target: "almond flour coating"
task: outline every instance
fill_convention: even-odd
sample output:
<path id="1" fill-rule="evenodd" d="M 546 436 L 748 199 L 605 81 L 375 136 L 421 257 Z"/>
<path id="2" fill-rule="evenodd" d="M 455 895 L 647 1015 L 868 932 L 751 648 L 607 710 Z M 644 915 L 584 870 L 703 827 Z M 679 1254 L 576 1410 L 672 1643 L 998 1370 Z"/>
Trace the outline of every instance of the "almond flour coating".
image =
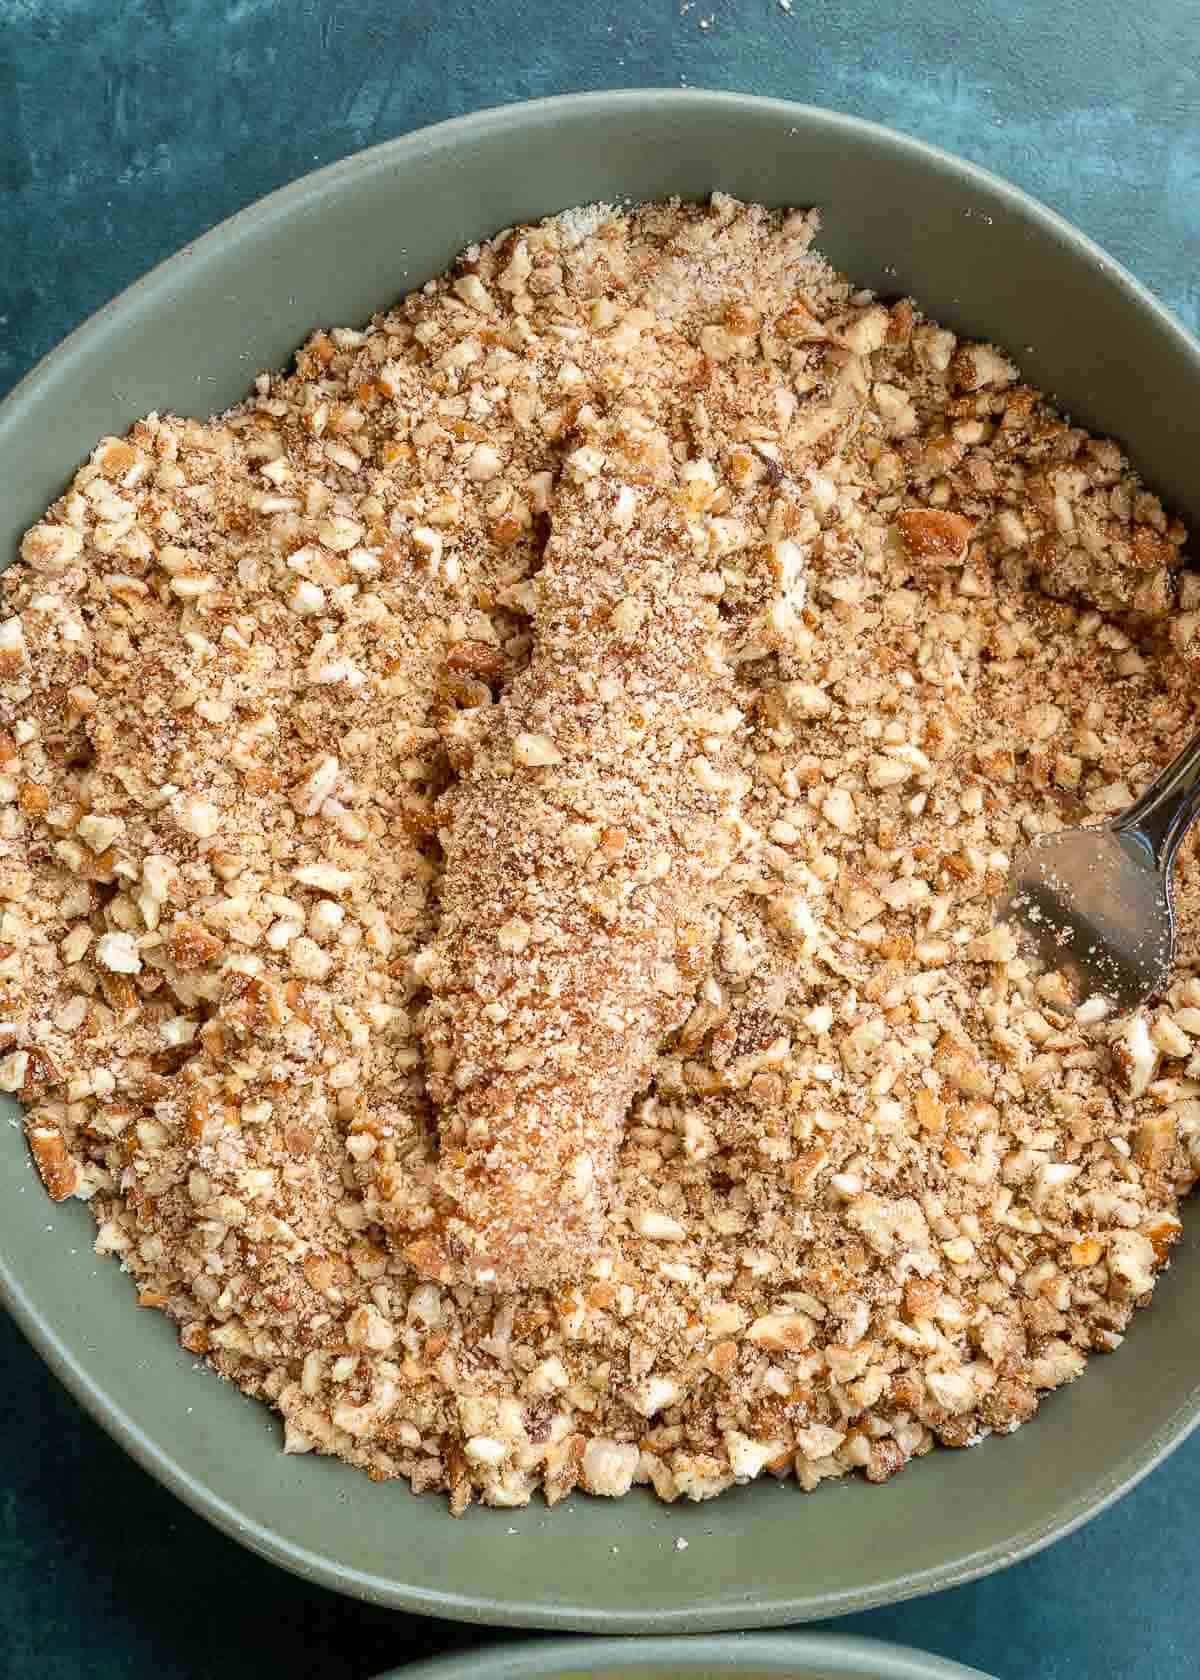
<path id="1" fill-rule="evenodd" d="M 499 236 L 364 330 L 317 333 L 286 377 L 262 376 L 247 403 L 212 423 L 154 416 L 100 445 L 6 573 L 0 627 L 0 1085 L 25 1103 L 32 1156 L 52 1196 L 89 1199 L 100 1235 L 191 1352 L 283 1414 L 286 1450 L 334 1452 L 375 1477 L 502 1506 L 649 1483 L 663 1499 L 702 1498 L 768 1470 L 805 1488 L 855 1469 L 882 1481 L 925 1451 L 1014 1429 L 1095 1353 L 1117 1348 L 1179 1233 L 1178 1203 L 1200 1173 L 1200 873 L 1190 846 L 1179 864 L 1180 961 L 1167 995 L 1123 1020 L 1076 1008 L 1059 975 L 1032 973 L 991 912 L 1013 850 L 1032 834 L 1122 809 L 1191 732 L 1200 585 L 1181 560 L 1184 536 L 1113 446 L 1065 423 L 998 353 L 852 288 L 809 250 L 816 223 L 717 198 L 709 205 L 585 210 Z"/>

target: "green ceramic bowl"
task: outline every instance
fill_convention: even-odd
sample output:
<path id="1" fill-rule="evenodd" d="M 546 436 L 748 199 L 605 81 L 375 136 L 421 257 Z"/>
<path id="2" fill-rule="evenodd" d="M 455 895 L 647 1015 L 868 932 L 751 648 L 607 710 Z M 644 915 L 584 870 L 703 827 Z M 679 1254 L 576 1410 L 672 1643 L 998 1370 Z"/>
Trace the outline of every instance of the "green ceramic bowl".
<path id="1" fill-rule="evenodd" d="M 355 323 L 437 271 L 467 242 L 505 225 L 588 200 L 706 194 L 716 187 L 773 204 L 824 206 L 823 250 L 862 282 L 888 293 L 913 292 L 938 319 L 1002 342 L 1083 421 L 1122 438 L 1153 484 L 1200 523 L 1195 417 L 1200 411 L 1200 349 L 1130 276 L 1050 212 L 972 166 L 877 126 L 781 102 L 690 92 L 600 93 L 485 112 L 381 146 L 296 183 L 216 229 L 126 292 L 52 354 L 0 408 L 0 561 L 98 438 L 156 407 L 204 416 L 241 396 L 257 368 L 282 362 L 315 324 Z M 0 1295 L 62 1380 L 137 1460 L 228 1533 L 283 1565 L 338 1590 L 399 1607 L 464 1619 L 614 1633 L 748 1628 L 832 1615 L 958 1583 L 1017 1559 L 1077 1525 L 1143 1476 L 1195 1424 L 1200 1413 L 1200 1274 L 1195 1226 L 1127 1346 L 1046 1404 L 1034 1425 L 968 1453 L 939 1452 L 883 1488 L 852 1482 L 806 1497 L 773 1481 L 729 1492 L 709 1505 L 666 1508 L 644 1494 L 613 1503 L 578 1496 L 554 1510 L 476 1511 L 455 1522 L 437 1498 L 415 1499 L 326 1460 L 282 1456 L 270 1413 L 195 1368 L 160 1315 L 138 1311 L 115 1263 L 94 1259 L 88 1210 L 45 1200 L 15 1124 L 0 1128 Z"/>
<path id="2" fill-rule="evenodd" d="M 844 1636 L 759 1634 L 710 1638 L 519 1642 L 488 1651 L 473 1650 L 392 1671 L 377 1680 L 567 1680 L 571 1675 L 593 1680 L 617 1680 L 636 1675 L 642 1680 L 714 1680 L 732 1674 L 739 1680 L 904 1680 L 988 1680 L 980 1672 L 904 1647 Z"/>

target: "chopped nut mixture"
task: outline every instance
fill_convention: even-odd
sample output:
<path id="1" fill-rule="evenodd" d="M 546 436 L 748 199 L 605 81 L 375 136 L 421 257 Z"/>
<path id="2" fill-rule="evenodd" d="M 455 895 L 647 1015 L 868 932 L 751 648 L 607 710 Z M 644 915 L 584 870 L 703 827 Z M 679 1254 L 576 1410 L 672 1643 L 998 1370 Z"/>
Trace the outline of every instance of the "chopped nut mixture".
<path id="1" fill-rule="evenodd" d="M 97 448 L 6 573 L 0 639 L 0 1085 L 26 1104 L 31 1154 L 52 1197 L 90 1200 L 99 1236 L 194 1354 L 283 1414 L 286 1451 L 336 1453 L 381 1479 L 504 1507 L 649 1483 L 663 1499 L 704 1498 L 767 1470 L 807 1488 L 856 1468 L 882 1482 L 937 1442 L 960 1447 L 1017 1427 L 1094 1352 L 1115 1349 L 1179 1234 L 1178 1203 L 1200 1173 L 1200 873 L 1189 849 L 1180 866 L 1181 961 L 1155 1007 L 1118 1019 L 1027 964 L 993 909 L 1014 849 L 1034 834 L 1122 809 L 1190 733 L 1200 579 L 1181 568 L 1183 535 L 1113 446 L 1063 421 L 1000 354 L 853 287 L 812 252 L 815 213 L 776 214 L 717 196 L 706 206 L 595 207 L 499 235 L 365 329 L 315 333 L 287 376 L 261 375 L 247 402 L 211 423 L 152 416 Z"/>

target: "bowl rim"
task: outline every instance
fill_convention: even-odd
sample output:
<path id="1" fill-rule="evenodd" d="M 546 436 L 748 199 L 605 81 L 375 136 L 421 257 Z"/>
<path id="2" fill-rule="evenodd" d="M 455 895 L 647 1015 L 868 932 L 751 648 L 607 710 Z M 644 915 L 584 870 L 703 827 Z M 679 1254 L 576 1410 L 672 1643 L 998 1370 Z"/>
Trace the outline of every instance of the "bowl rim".
<path id="1" fill-rule="evenodd" d="M 704 1608 L 619 1611 L 537 1597 L 497 1600 L 480 1591 L 436 1591 L 352 1566 L 285 1537 L 212 1489 L 151 1440 L 128 1409 L 112 1398 L 18 1280 L 0 1247 L 0 1302 L 72 1396 L 138 1464 L 214 1526 L 259 1555 L 316 1584 L 364 1600 L 422 1614 L 501 1626 L 635 1633 L 764 1627 L 863 1610 L 969 1582 L 1029 1557 L 1097 1515 L 1130 1491 L 1200 1424 L 1200 1389 L 1182 1401 L 1167 1421 L 1081 1494 L 1009 1537 L 945 1562 L 929 1564 L 879 1582 L 813 1598 L 800 1591 L 707 1613 Z M 0 401 L 0 426 L 19 424 L 47 378 L 109 329 L 135 320 L 144 300 L 165 294 L 198 258 L 267 230 L 334 194 L 355 174 L 397 170 L 435 141 L 442 148 L 562 114 L 629 114 L 669 104 L 701 115 L 735 109 L 878 145 L 988 195 L 1012 215 L 1093 265 L 1155 323 L 1200 379 L 1200 342 L 1134 275 L 1073 224 L 1024 190 L 965 158 L 882 124 L 820 106 L 735 92 L 650 87 L 565 94 L 489 107 L 421 128 L 346 156 L 273 191 L 225 219 L 138 278 L 62 340 Z"/>
<path id="2" fill-rule="evenodd" d="M 910 1646 L 837 1633 L 759 1633 L 704 1636 L 517 1641 L 493 1648 L 468 1648 L 381 1673 L 374 1680 L 557 1680 L 566 1675 L 591 1675 L 598 1667 L 634 1675 L 651 1667 L 668 1673 L 682 1663 L 694 1662 L 708 1669 L 738 1673 L 748 1669 L 794 1677 L 801 1664 L 821 1667 L 834 1680 L 840 1675 L 870 1672 L 878 1680 L 990 1680 L 983 1672 Z"/>

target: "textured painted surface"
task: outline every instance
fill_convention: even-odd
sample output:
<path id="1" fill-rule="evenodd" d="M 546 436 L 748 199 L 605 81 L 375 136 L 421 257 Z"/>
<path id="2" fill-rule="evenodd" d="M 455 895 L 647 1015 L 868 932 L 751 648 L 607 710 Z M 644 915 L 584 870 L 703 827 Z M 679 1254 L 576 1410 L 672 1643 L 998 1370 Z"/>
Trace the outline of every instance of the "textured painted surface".
<path id="1" fill-rule="evenodd" d="M 1111 0 L 1010 1 L 794 0 L 791 12 L 768 0 L 622 0 L 467 0 L 0 0 L 0 392 L 68 331 L 142 271 L 239 207 L 319 164 L 430 121 L 518 97 L 624 85 L 724 87 L 822 103 L 885 122 L 974 158 L 1036 193 L 1102 242 L 1197 330 L 1200 322 L 1200 36 L 1190 0 L 1148 0 L 1135 13 Z M 6 1320 L 0 1324 L 0 1680 L 242 1680 L 256 1674 L 358 1680 L 387 1665 L 477 1640 L 479 1633 L 361 1607 L 294 1581 L 207 1528 L 131 1464 L 74 1406 Z M 1200 1439 L 1194 1439 L 1118 1507 L 1043 1555 L 989 1580 L 917 1603 L 847 1619 L 847 1628 L 922 1645 L 1014 1680 L 1186 1680 L 1200 1671 L 1193 1628 L 1200 1569 Z"/>

